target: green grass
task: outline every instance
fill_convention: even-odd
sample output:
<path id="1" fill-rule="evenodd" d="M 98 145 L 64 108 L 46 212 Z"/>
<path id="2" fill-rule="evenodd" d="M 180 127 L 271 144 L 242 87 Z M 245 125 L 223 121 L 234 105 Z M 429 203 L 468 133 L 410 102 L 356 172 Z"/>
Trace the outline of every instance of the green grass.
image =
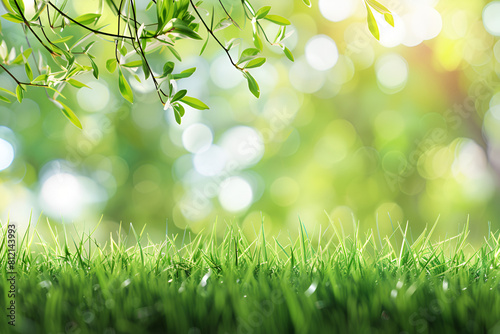
<path id="1" fill-rule="evenodd" d="M 59 233 L 49 224 L 52 240 L 44 241 L 33 227 L 17 239 L 16 286 L 16 327 L 9 326 L 4 315 L 0 324 L 0 333 L 304 333 L 457 333 L 500 333 L 499 263 L 500 237 L 499 233 L 489 233 L 480 249 L 475 250 L 467 243 L 468 223 L 459 235 L 439 242 L 430 241 L 435 225 L 412 241 L 407 227 L 396 226 L 393 234 L 382 239 L 376 230 L 363 234 L 357 229 L 353 237 L 344 236 L 341 229 L 332 224 L 329 231 L 321 231 L 314 235 L 300 221 L 298 238 L 281 243 L 261 229 L 255 240 L 247 240 L 236 224 L 225 226 L 224 238 L 218 240 L 214 233 L 193 235 L 188 232 L 177 237 L 168 238 L 161 244 L 152 243 L 143 231 L 139 233 L 132 228 L 122 237 L 112 236 L 104 243 L 98 243 L 93 236 L 94 231 L 72 238 L 66 230 Z M 1 307 L 4 311 L 11 301 L 6 294 L 9 286 L 5 276 L 8 270 L 7 224 L 1 228 L 1 272 L 0 289 L 3 295 Z"/>

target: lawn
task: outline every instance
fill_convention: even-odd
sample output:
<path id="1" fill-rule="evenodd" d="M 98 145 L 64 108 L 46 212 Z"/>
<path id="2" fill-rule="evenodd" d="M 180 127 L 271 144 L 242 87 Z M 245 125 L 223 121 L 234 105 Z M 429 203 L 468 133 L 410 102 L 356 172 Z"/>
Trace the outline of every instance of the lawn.
<path id="1" fill-rule="evenodd" d="M 359 230 L 352 236 L 344 236 L 340 227 L 332 224 L 329 230 L 309 235 L 302 223 L 298 223 L 299 235 L 284 245 L 265 233 L 264 224 L 254 240 L 248 240 L 236 224 L 214 226 L 212 233 L 186 234 L 168 238 L 161 244 L 152 244 L 145 231 L 135 231 L 131 225 L 103 243 L 98 243 L 93 235 L 96 230 L 80 234 L 79 238 L 68 237 L 68 231 L 59 232 L 47 221 L 53 239 L 44 241 L 34 226 L 17 238 L 15 272 L 12 276 L 7 258 L 10 254 L 8 225 L 2 226 L 2 277 L 0 286 L 4 311 L 15 300 L 15 326 L 8 325 L 9 317 L 0 324 L 0 333 L 333 333 L 411 333 L 500 332 L 499 270 L 497 257 L 500 252 L 499 234 L 490 232 L 480 249 L 475 250 L 467 243 L 468 223 L 459 235 L 437 242 L 433 236 L 434 225 L 412 240 L 405 226 L 395 226 L 393 234 L 381 239 L 376 229 L 363 234 Z M 16 292 L 12 299 L 8 294 L 11 276 L 15 277 Z M 225 230 L 223 240 L 216 238 L 215 228 Z"/>

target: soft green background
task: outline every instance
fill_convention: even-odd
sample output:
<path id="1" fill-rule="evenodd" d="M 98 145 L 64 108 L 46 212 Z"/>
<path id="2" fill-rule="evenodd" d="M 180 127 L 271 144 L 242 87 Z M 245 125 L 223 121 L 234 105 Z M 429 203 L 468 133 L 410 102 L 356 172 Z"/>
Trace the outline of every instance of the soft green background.
<path id="1" fill-rule="evenodd" d="M 325 230 L 331 220 L 343 223 L 346 232 L 352 231 L 352 220 L 359 221 L 362 231 L 376 227 L 377 216 L 382 235 L 392 230 L 389 215 L 395 225 L 409 223 L 414 235 L 440 215 L 439 235 L 456 234 L 470 216 L 473 239 L 480 240 L 489 230 L 499 228 L 500 135 L 500 98 L 498 84 L 500 69 L 500 41 L 485 29 L 482 14 L 486 1 L 423 1 L 420 7 L 409 1 L 382 1 L 401 18 L 421 10 L 424 20 L 414 22 L 424 33 L 437 11 L 443 21 L 439 36 L 413 46 L 384 47 L 369 34 L 365 20 L 366 12 L 360 2 L 350 17 L 340 22 L 331 22 L 323 16 L 316 1 L 310 9 L 300 1 L 272 1 L 272 12 L 290 18 L 296 32 L 285 43 L 294 51 L 295 63 L 288 61 L 278 49 L 267 49 L 268 62 L 264 67 L 253 72 L 261 87 L 261 99 L 255 99 L 249 92 L 243 79 L 230 65 L 223 52 L 211 41 L 205 55 L 197 57 L 203 42 L 180 42 L 179 49 L 185 60 L 178 68 L 198 67 L 196 74 L 179 85 L 209 105 L 211 110 L 201 112 L 189 109 L 181 127 L 175 123 L 171 110 L 163 110 L 150 82 L 139 83 L 130 78 L 135 94 L 133 106 L 119 96 L 116 73 L 108 74 L 103 63 L 112 56 L 113 43 L 105 43 L 92 51 L 97 57 L 103 79 L 98 82 L 90 75 L 80 78 L 93 90 L 68 88 L 63 92 L 85 127 L 82 131 L 73 126 L 46 97 L 43 90 L 31 88 L 22 104 L 0 104 L 0 137 L 15 146 L 15 158 L 10 167 L 0 172 L 0 217 L 4 223 L 8 218 L 26 226 L 31 209 L 36 217 L 42 212 L 55 221 L 74 222 L 94 226 L 103 214 L 103 233 L 115 230 L 120 221 L 141 226 L 147 223 L 149 233 L 158 240 L 164 235 L 167 219 L 169 233 L 180 233 L 187 227 L 196 232 L 211 227 L 214 221 L 238 221 L 249 235 L 253 235 L 263 216 L 267 232 L 276 235 L 296 232 L 299 215 L 309 231 Z M 334 67 L 323 71 L 314 69 L 305 54 L 308 42 L 317 35 L 325 35 L 334 40 L 341 56 Z M 20 27 L 2 20 L 2 39 L 10 46 L 27 45 Z M 209 128 L 216 146 L 196 156 L 184 148 L 187 140 L 204 142 L 203 134 Z M 243 210 L 227 210 L 228 205 L 245 202 L 249 188 L 252 193 L 251 202 Z M 160 72 L 164 61 L 173 59 L 170 53 L 156 55 L 156 71 Z M 1 86 L 15 88 L 6 74 L 0 73 Z M 228 39 L 237 32 L 233 27 L 218 34 Z M 216 175 L 202 176 L 198 170 L 216 170 L 221 167 Z M 402 83 L 392 88 L 383 85 L 385 80 Z M 409 30 L 396 22 L 396 29 Z M 383 40 L 389 28 L 381 30 Z M 254 1 L 256 7 L 265 2 Z"/>

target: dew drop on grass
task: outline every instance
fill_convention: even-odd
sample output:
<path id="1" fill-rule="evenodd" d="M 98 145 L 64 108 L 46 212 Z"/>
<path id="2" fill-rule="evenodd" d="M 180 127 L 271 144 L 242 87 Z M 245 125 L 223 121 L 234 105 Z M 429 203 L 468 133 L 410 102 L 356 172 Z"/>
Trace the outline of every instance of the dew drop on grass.
<path id="1" fill-rule="evenodd" d="M 110 299 L 112 298 L 105 300 L 105 305 L 107 309 L 113 309 L 115 305 L 115 303 L 114 299 Z"/>
<path id="2" fill-rule="evenodd" d="M 398 291 L 394 289 L 391 291 L 391 296 L 392 298 L 396 298 L 398 294 Z"/>
<path id="3" fill-rule="evenodd" d="M 318 301 L 317 302 L 316 300 L 315 305 L 317 309 L 321 309 L 325 307 L 326 307 L 326 306 L 325 302 L 324 302 L 320 300 Z"/>
<path id="4" fill-rule="evenodd" d="M 443 282 L 443 289 L 444 291 L 448 290 L 448 286 L 449 286 L 447 281 L 445 279 Z"/>
<path id="5" fill-rule="evenodd" d="M 84 321 L 89 324 L 95 319 L 95 316 L 93 312 L 88 311 L 84 313 L 83 314 L 82 316 Z"/>
<path id="6" fill-rule="evenodd" d="M 39 283 L 39 284 L 41 288 L 50 289 L 52 285 L 53 284 L 49 281 L 46 280 Z"/>
<path id="7" fill-rule="evenodd" d="M 131 281 L 130 279 L 126 279 L 121 285 L 121 287 L 122 289 L 128 287 L 126 286 L 130 285 Z"/>
<path id="8" fill-rule="evenodd" d="M 209 278 L 211 275 L 211 271 L 209 268 L 209 270 L 203 277 L 200 282 L 200 286 L 203 287 L 205 287 L 207 284 L 207 282 Z"/>
<path id="9" fill-rule="evenodd" d="M 403 282 L 402 281 L 398 281 L 396 287 L 398 290 L 402 288 L 403 286 Z"/>
<path id="10" fill-rule="evenodd" d="M 316 281 L 314 281 L 305 292 L 304 292 L 307 297 L 311 296 L 316 290 L 317 289 L 317 285 L 318 285 Z"/>

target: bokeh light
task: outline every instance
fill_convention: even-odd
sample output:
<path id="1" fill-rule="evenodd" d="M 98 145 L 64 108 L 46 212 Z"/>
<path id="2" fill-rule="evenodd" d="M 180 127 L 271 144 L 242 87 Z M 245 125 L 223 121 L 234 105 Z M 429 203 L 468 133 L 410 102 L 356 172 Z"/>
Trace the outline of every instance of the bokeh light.
<path id="1" fill-rule="evenodd" d="M 319 71 L 324 71 L 330 69 L 337 63 L 339 56 L 338 49 L 336 43 L 329 37 L 325 35 L 317 35 L 309 40 L 306 46 L 305 52 L 307 60 L 310 66 Z"/>
<path id="2" fill-rule="evenodd" d="M 83 212 L 93 204 L 105 200 L 102 193 L 93 180 L 65 172 L 56 172 L 46 178 L 43 182 L 40 191 L 40 204 L 43 211 L 48 215 L 53 217 L 62 219 L 66 221 L 78 218 L 81 219 Z"/>
<path id="3" fill-rule="evenodd" d="M 12 145 L 7 141 L 1 138 L 0 139 L 0 171 L 7 169 L 12 163 L 14 159 L 14 149 Z"/>
<path id="4" fill-rule="evenodd" d="M 337 22 L 342 21 L 348 18 L 352 15 L 358 4 L 357 1 L 330 0 L 319 0 L 318 5 L 320 11 L 323 16 L 328 20 L 333 22 Z"/>
<path id="5" fill-rule="evenodd" d="M 209 127 L 205 125 L 200 123 L 196 123 L 191 125 L 184 130 L 182 136 L 182 141 L 184 146 L 189 152 L 194 153 L 199 153 L 204 151 L 208 149 L 212 143 L 213 139 L 213 134 Z"/>
<path id="6" fill-rule="evenodd" d="M 408 65 L 405 59 L 398 54 L 387 54 L 379 58 L 375 66 L 375 69 L 379 86 L 383 91 L 390 94 L 399 92 L 404 88 L 408 79 L 409 72 Z"/>
<path id="7" fill-rule="evenodd" d="M 224 181 L 221 189 L 219 195 L 219 200 L 222 207 L 226 210 L 230 212 L 239 212 L 248 208 L 252 202 L 253 198 L 253 191 L 249 183 L 244 179 L 240 177 L 231 177 Z"/>
<path id="8" fill-rule="evenodd" d="M 227 160 L 227 156 L 226 151 L 217 145 L 211 145 L 208 149 L 194 155 L 193 160 L 193 164 L 196 171 L 202 175 L 209 176 L 215 176 L 219 174 L 223 171 L 226 166 Z"/>
<path id="9" fill-rule="evenodd" d="M 219 141 L 219 145 L 226 153 L 228 157 L 228 161 L 231 161 L 232 166 L 231 168 L 239 169 L 251 166 L 257 163 L 263 156 L 265 148 L 262 136 L 256 129 L 246 126 L 237 126 L 227 130 L 221 137 Z"/>
<path id="10" fill-rule="evenodd" d="M 500 13 L 500 1 L 493 1 L 484 6 L 482 17 L 484 26 L 487 31 L 494 36 L 500 36 L 500 19 L 499 21 Z"/>
<path id="11" fill-rule="evenodd" d="M 84 88 L 79 90 L 77 94 L 77 99 L 79 106 L 85 110 L 93 112 L 104 110 L 107 106 L 110 99 L 110 93 L 108 88 L 106 84 L 94 80 L 86 84 L 91 88 Z"/>

